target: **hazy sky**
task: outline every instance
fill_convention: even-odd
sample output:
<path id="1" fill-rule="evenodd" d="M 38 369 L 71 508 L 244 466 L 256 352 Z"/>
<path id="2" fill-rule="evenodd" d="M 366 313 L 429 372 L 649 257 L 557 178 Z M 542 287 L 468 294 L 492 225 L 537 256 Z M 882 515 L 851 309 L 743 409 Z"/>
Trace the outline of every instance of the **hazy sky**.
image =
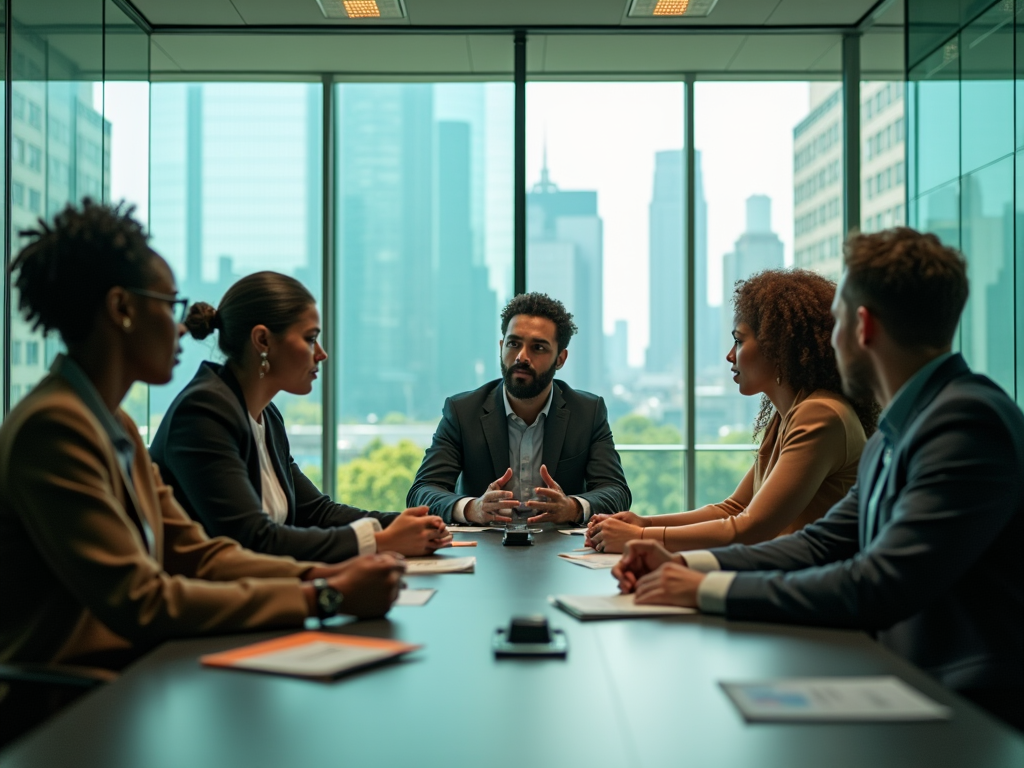
<path id="1" fill-rule="evenodd" d="M 683 147 L 683 85 L 676 83 L 530 83 L 527 90 L 527 179 L 531 185 L 539 178 L 545 140 L 551 180 L 562 189 L 598 190 L 598 209 L 604 223 L 604 330 L 610 333 L 617 318 L 629 321 L 631 365 L 642 365 L 648 338 L 648 208 L 652 193 L 655 152 Z M 753 193 L 767 194 L 772 200 L 772 225 L 784 243 L 787 263 L 792 263 L 793 218 L 792 213 L 792 129 L 808 112 L 809 86 L 805 83 L 697 83 L 695 89 L 696 148 L 702 152 L 704 193 L 707 200 L 709 275 L 712 301 L 721 294 L 721 259 L 745 228 L 745 199 Z"/>

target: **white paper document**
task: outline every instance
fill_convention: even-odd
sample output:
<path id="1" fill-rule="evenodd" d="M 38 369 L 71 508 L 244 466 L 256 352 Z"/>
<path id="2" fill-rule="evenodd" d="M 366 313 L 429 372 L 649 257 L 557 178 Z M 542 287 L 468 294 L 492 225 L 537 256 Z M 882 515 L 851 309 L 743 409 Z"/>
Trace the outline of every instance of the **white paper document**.
<path id="1" fill-rule="evenodd" d="M 420 557 L 406 558 L 406 575 L 418 575 L 452 573 L 472 573 L 475 568 L 476 557 L 453 557 L 432 556 L 428 557 Z"/>
<path id="2" fill-rule="evenodd" d="M 470 526 L 454 525 L 452 526 L 448 526 L 448 531 L 452 533 L 476 533 L 490 531 L 504 531 L 504 526 Z"/>
<path id="3" fill-rule="evenodd" d="M 598 553 L 589 549 L 585 551 L 576 551 L 559 553 L 558 556 L 569 561 L 571 563 L 594 569 L 600 569 L 611 568 L 621 559 L 622 555 L 618 554 Z"/>
<path id="4" fill-rule="evenodd" d="M 573 528 L 571 529 L 558 529 L 558 533 L 566 535 L 584 535 L 588 532 L 586 528 Z"/>
<path id="5" fill-rule="evenodd" d="M 797 678 L 754 682 L 724 682 L 720 684 L 748 722 L 870 722 L 944 720 L 951 718 L 951 709 L 937 703 L 895 676 L 860 677 Z"/>
<path id="6" fill-rule="evenodd" d="M 428 602 L 436 591 L 435 589 L 407 589 L 400 590 L 399 595 L 394 605 L 397 606 L 423 606 Z"/>
<path id="7" fill-rule="evenodd" d="M 617 595 L 558 595 L 548 598 L 553 604 L 575 617 L 583 620 L 640 617 L 650 617 L 692 614 L 697 613 L 695 609 L 672 606 L 654 605 L 636 605 L 633 594 Z"/>
<path id="8" fill-rule="evenodd" d="M 327 677 L 335 675 L 342 671 L 372 664 L 392 656 L 393 652 L 387 649 L 352 647 L 325 642 L 315 642 L 237 661 L 233 665 L 238 668 L 308 677 Z"/>

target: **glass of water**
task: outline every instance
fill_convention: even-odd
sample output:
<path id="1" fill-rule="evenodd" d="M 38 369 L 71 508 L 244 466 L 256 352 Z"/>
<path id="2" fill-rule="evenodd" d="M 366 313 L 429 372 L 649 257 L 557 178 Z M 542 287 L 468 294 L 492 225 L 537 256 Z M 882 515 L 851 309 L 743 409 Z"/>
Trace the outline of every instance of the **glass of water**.
<path id="1" fill-rule="evenodd" d="M 533 488 L 522 488 L 518 499 L 520 506 L 510 510 L 511 514 L 512 522 L 506 525 L 508 530 L 524 531 L 528 529 L 527 520 L 536 514 L 536 510 L 529 507 L 525 506 L 527 502 L 535 498 L 535 494 Z"/>

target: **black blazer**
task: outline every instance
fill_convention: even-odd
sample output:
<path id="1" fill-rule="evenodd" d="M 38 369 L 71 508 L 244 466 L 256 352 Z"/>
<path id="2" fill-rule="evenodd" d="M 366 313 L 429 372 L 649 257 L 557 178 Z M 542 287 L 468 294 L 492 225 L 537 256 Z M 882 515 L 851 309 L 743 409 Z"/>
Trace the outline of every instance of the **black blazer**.
<path id="1" fill-rule="evenodd" d="M 409 506 L 429 505 L 431 513 L 450 523 L 454 505 L 460 498 L 480 496 L 489 485 L 504 474 L 509 466 L 508 425 L 502 393 L 502 382 L 499 378 L 473 391 L 447 398 L 443 406 L 442 417 L 407 497 Z M 603 399 L 590 393 L 574 390 L 562 381 L 555 380 L 553 401 L 544 426 L 543 461 L 551 475 L 567 494 L 587 499 L 593 514 L 629 510 L 631 497 L 612 436 Z"/>
<path id="2" fill-rule="evenodd" d="M 728 618 L 802 623 L 876 630 L 881 642 L 955 689 L 1019 687 L 1024 681 L 1024 414 L 988 377 L 972 374 L 961 356 L 956 354 L 934 371 L 919 397 L 898 444 L 894 446 L 887 483 L 880 499 L 874 536 L 866 530 L 868 498 L 880 465 L 883 437 L 880 431 L 869 440 L 862 454 L 857 481 L 849 493 L 820 520 L 791 535 L 753 546 L 736 546 L 712 550 L 724 570 L 740 570 L 725 598 Z"/>
<path id="3" fill-rule="evenodd" d="M 292 460 L 282 415 L 272 403 L 263 412 L 268 453 L 288 503 L 288 514 L 285 524 L 274 523 L 262 510 L 259 458 L 240 386 L 228 367 L 204 361 L 192 380 L 172 402 L 149 448 L 153 460 L 159 465 L 165 482 L 174 488 L 178 500 L 192 518 L 200 522 L 211 536 L 229 536 L 253 551 L 321 562 L 337 562 L 358 555 L 358 541 L 349 523 L 362 517 L 374 517 L 387 526 L 396 513 L 369 512 L 332 501 L 315 487 Z"/>

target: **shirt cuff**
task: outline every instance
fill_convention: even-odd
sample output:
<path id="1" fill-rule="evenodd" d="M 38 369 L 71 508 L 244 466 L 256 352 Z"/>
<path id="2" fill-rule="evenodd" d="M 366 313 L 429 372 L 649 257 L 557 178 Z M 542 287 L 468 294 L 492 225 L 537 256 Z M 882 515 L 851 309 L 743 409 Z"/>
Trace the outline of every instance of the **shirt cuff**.
<path id="1" fill-rule="evenodd" d="M 585 524 L 588 522 L 591 515 L 591 509 L 590 502 L 584 498 L 577 496 L 570 497 L 578 501 L 582 507 L 583 515 L 582 523 Z"/>
<path id="2" fill-rule="evenodd" d="M 358 555 L 374 554 L 377 550 L 375 533 L 382 531 L 382 527 L 379 521 L 375 518 L 362 518 L 352 522 L 350 525 L 357 537 L 358 549 Z"/>
<path id="3" fill-rule="evenodd" d="M 720 565 L 717 559 L 710 551 L 704 550 L 695 550 L 689 552 L 681 553 L 685 565 L 693 570 L 703 573 L 707 573 L 721 570 Z"/>
<path id="4" fill-rule="evenodd" d="M 714 571 L 706 575 L 698 588 L 697 597 L 698 606 L 702 612 L 714 614 L 725 614 L 726 600 L 729 589 L 737 573 L 729 571 Z"/>
<path id="5" fill-rule="evenodd" d="M 452 511 L 452 519 L 454 523 L 461 524 L 465 524 L 468 522 L 464 512 L 467 505 L 472 499 L 472 497 L 465 497 L 458 500 L 455 504 Z"/>

